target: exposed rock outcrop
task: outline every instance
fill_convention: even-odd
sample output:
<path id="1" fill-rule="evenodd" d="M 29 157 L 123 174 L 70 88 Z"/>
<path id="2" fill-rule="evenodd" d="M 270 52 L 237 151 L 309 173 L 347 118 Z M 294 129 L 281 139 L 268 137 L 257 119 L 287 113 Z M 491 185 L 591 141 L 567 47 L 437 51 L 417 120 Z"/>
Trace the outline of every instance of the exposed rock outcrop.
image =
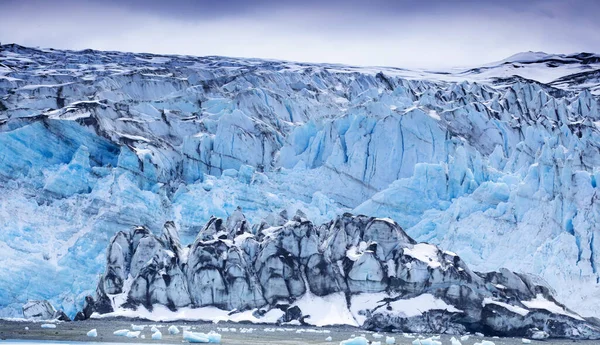
<path id="1" fill-rule="evenodd" d="M 278 322 L 298 321 L 312 323 L 310 311 L 298 302 L 306 296 L 324 297 L 342 294 L 346 302 L 339 308 L 347 308 L 354 319 L 352 324 L 375 330 L 450 333 L 476 332 L 505 336 L 526 336 L 536 329 L 551 336 L 581 339 L 600 338 L 600 328 L 567 309 L 553 298 L 550 289 L 538 278 L 501 269 L 497 272 L 481 273 L 471 271 L 458 255 L 426 243 L 417 243 L 393 220 L 345 214 L 326 224 L 315 226 L 301 212 L 281 225 L 269 226 L 266 221 L 252 231 L 241 210 L 237 210 L 225 221 L 213 217 L 198 234 L 194 242 L 185 247 L 181 244 L 174 222 L 167 222 L 159 237 L 143 227 L 135 227 L 131 233 L 118 232 L 108 246 L 106 272 L 99 282 L 94 310 L 103 313 L 124 308 L 136 309 L 142 307 L 152 311 L 156 305 L 163 305 L 174 311 L 183 308 L 216 307 L 233 313 L 256 309 L 255 316 L 260 318 L 270 308 L 284 311 Z"/>

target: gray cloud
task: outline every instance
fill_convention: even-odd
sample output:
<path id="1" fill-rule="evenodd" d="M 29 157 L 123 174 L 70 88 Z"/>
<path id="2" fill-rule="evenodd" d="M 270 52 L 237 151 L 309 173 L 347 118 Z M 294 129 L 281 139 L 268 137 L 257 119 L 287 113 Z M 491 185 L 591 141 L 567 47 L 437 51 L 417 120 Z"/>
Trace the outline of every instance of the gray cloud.
<path id="1" fill-rule="evenodd" d="M 551 52 L 600 51 L 599 22 L 600 2 L 579 0 L 566 2 L 558 0 L 498 1 L 455 0 L 405 1 L 376 0 L 290 1 L 261 0 L 253 1 L 234 0 L 212 1 L 174 0 L 167 1 L 139 0 L 120 1 L 114 0 L 57 0 L 52 2 L 39 0 L 0 0 L 0 40 L 29 45 L 71 49 L 88 48 L 177 54 L 242 56 L 316 62 L 337 62 L 350 64 L 437 68 L 461 65 L 475 65 L 497 60 L 524 50 L 541 50 Z"/>

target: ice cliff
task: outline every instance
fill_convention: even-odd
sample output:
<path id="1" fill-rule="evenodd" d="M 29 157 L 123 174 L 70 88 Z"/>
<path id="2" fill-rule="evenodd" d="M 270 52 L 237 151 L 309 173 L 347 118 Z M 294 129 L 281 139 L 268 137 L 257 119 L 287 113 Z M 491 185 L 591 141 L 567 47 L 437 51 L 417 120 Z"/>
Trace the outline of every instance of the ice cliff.
<path id="1" fill-rule="evenodd" d="M 96 278 L 105 268 L 104 249 L 115 232 L 142 225 L 152 233 L 160 233 L 165 222 L 173 220 L 184 243 L 192 243 L 211 216 L 227 218 L 241 205 L 249 223 L 257 224 L 270 214 L 300 209 L 317 225 L 347 212 L 394 219 L 414 240 L 431 242 L 458 253 L 473 270 L 495 271 L 504 266 L 511 271 L 541 275 L 555 291 L 556 298 L 581 315 L 599 315 L 599 236 L 594 236 L 600 211 L 597 194 L 600 160 L 600 115 L 597 107 L 599 56 L 585 53 L 572 55 L 521 54 L 501 62 L 472 69 L 436 72 L 216 57 L 165 56 L 85 50 L 76 52 L 5 45 L 0 47 L 0 263 L 0 316 L 20 316 L 22 305 L 29 299 L 47 299 L 73 317 L 85 296 L 94 291 Z"/>
<path id="2" fill-rule="evenodd" d="M 300 212 L 290 220 L 285 213 L 252 226 L 239 209 L 226 220 L 212 217 L 189 246 L 182 245 L 174 222 L 167 222 L 160 236 L 153 235 L 146 227 L 136 227 L 130 232 L 119 231 L 111 240 L 107 250 L 106 270 L 99 281 L 94 303 L 88 298 L 87 307 L 98 313 L 111 316 L 122 315 L 128 308 L 143 316 L 154 313 L 150 318 L 162 319 L 172 314 L 188 318 L 196 311 L 205 318 L 215 312 L 213 308 L 224 310 L 230 320 L 244 320 L 244 315 L 254 322 L 269 322 L 318 325 L 348 324 L 374 330 L 455 334 L 481 332 L 491 335 L 523 337 L 540 330 L 551 337 L 566 337 L 576 339 L 600 339 L 600 327 L 565 308 L 555 300 L 547 286 L 535 276 L 519 274 L 503 269 L 498 272 L 479 273 L 471 271 L 457 254 L 442 250 L 434 245 L 414 241 L 391 219 L 356 216 L 346 213 L 325 224 L 315 225 Z M 77 318 L 86 318 L 83 312 Z"/>

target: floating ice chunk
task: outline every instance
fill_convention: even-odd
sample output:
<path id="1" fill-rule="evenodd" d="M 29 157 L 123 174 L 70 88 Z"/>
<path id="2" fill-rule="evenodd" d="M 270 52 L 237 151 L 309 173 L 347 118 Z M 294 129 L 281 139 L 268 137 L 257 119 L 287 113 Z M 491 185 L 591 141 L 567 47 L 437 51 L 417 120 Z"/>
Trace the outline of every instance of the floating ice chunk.
<path id="1" fill-rule="evenodd" d="M 29 327 L 25 327 L 25 330 L 29 330 Z"/>
<path id="2" fill-rule="evenodd" d="M 441 345 L 443 344 L 439 341 L 434 338 L 436 337 L 429 337 L 431 338 L 422 339 L 413 341 L 413 345 Z"/>
<path id="3" fill-rule="evenodd" d="M 140 337 L 141 339 L 145 339 L 145 335 L 142 334 Z"/>
<path id="4" fill-rule="evenodd" d="M 535 331 L 531 336 L 532 339 L 537 340 L 543 340 L 549 337 L 549 335 L 547 332 L 543 331 Z"/>
<path id="5" fill-rule="evenodd" d="M 213 331 L 210 331 L 208 334 L 210 344 L 211 343 L 220 343 L 222 338 L 221 334 L 217 333 Z"/>
<path id="6" fill-rule="evenodd" d="M 197 333 L 185 331 L 183 333 L 183 339 L 191 343 L 208 343 L 209 341 L 208 337 L 204 336 L 206 335 L 202 333 Z"/>
<path id="7" fill-rule="evenodd" d="M 331 342 L 332 341 L 332 337 L 330 336 L 329 336 L 325 339 L 327 342 Z"/>
<path id="8" fill-rule="evenodd" d="M 361 337 L 354 337 L 340 342 L 340 345 L 367 345 L 369 344 L 368 340 L 364 337 L 360 336 Z"/>
<path id="9" fill-rule="evenodd" d="M 475 345 L 495 345 L 495 343 L 491 341 L 483 340 L 482 342 L 477 342 L 473 344 Z"/>
<path id="10" fill-rule="evenodd" d="M 460 341 L 454 337 L 450 337 L 452 338 L 450 339 L 451 345 L 462 345 Z"/>
<path id="11" fill-rule="evenodd" d="M 139 331 L 128 331 L 128 333 L 126 335 L 127 338 L 139 338 L 141 332 Z"/>
<path id="12" fill-rule="evenodd" d="M 159 331 L 157 327 L 156 326 L 152 326 L 151 328 L 151 332 L 154 333 L 158 332 Z"/>
<path id="13" fill-rule="evenodd" d="M 180 333 L 179 329 L 175 326 L 173 325 L 168 328 L 169 335 L 170 334 L 175 335 Z"/>
<path id="14" fill-rule="evenodd" d="M 203 333 L 195 332 L 184 331 L 183 336 L 184 340 L 186 340 L 191 343 L 221 343 L 221 334 L 212 331 L 207 334 Z"/>
<path id="15" fill-rule="evenodd" d="M 530 344 L 532 341 L 528 339 L 524 338 L 522 339 L 522 343 L 526 344 Z"/>
<path id="16" fill-rule="evenodd" d="M 123 330 L 118 330 L 113 332 L 114 335 L 119 336 L 127 336 L 127 335 L 129 332 L 129 330 L 125 329 L 121 329 Z"/>
<path id="17" fill-rule="evenodd" d="M 466 341 L 468 340 L 470 336 L 469 335 L 465 335 L 461 337 L 460 340 L 462 341 Z"/>
<path id="18" fill-rule="evenodd" d="M 144 325 L 136 325 L 132 324 L 131 327 L 133 331 L 143 331 L 145 327 Z"/>
<path id="19" fill-rule="evenodd" d="M 93 329 L 89 331 L 88 330 L 87 335 L 89 337 L 97 337 L 97 330 L 95 329 Z"/>
<path id="20" fill-rule="evenodd" d="M 373 333 L 372 335 L 374 339 L 375 338 L 378 339 L 383 337 L 383 335 L 377 333 Z"/>
<path id="21" fill-rule="evenodd" d="M 387 336 L 386 339 L 386 344 L 395 344 L 395 337 L 393 337 Z"/>
<path id="22" fill-rule="evenodd" d="M 403 337 L 408 338 L 414 338 L 416 337 L 412 334 L 407 333 L 403 333 Z"/>
<path id="23" fill-rule="evenodd" d="M 52 329 L 56 328 L 56 325 L 54 324 L 43 324 L 42 323 L 41 328 Z"/>
<path id="24" fill-rule="evenodd" d="M 485 337 L 484 336 L 482 333 L 477 332 L 476 331 L 475 336 L 481 337 Z"/>
<path id="25" fill-rule="evenodd" d="M 381 342 L 379 341 L 375 341 L 371 342 L 371 345 L 381 345 Z"/>
<path id="26" fill-rule="evenodd" d="M 162 333 L 158 330 L 156 330 L 152 335 L 152 340 L 162 340 Z"/>

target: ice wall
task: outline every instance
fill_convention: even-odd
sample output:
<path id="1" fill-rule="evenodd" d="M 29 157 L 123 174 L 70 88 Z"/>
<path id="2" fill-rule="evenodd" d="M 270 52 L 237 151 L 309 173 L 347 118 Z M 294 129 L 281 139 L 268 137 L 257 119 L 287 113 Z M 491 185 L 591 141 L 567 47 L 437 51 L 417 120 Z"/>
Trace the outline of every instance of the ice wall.
<path id="1" fill-rule="evenodd" d="M 480 82 L 462 81 L 467 75 L 421 74 L 398 69 L 368 68 L 215 57 L 159 56 L 113 52 L 41 50 L 11 45 L 0 47 L 0 249 L 0 265 L 6 272 L 0 276 L 0 315 L 14 315 L 27 299 L 49 299 L 72 315 L 102 269 L 102 251 L 113 233 L 142 224 L 157 234 L 165 220 L 174 220 L 181 229 L 182 240 L 189 243 L 210 216 L 227 217 L 240 205 L 251 223 L 280 211 L 301 209 L 317 223 L 350 210 L 372 216 L 393 217 L 411 236 L 460 252 L 467 263 L 479 270 L 508 269 L 539 274 L 555 287 L 558 298 L 580 313 L 596 316 L 598 287 L 596 219 L 598 212 L 596 175 L 600 161 L 598 97 L 579 85 L 562 89 L 523 78 L 488 78 Z M 592 61 L 580 68 L 595 67 Z"/>

